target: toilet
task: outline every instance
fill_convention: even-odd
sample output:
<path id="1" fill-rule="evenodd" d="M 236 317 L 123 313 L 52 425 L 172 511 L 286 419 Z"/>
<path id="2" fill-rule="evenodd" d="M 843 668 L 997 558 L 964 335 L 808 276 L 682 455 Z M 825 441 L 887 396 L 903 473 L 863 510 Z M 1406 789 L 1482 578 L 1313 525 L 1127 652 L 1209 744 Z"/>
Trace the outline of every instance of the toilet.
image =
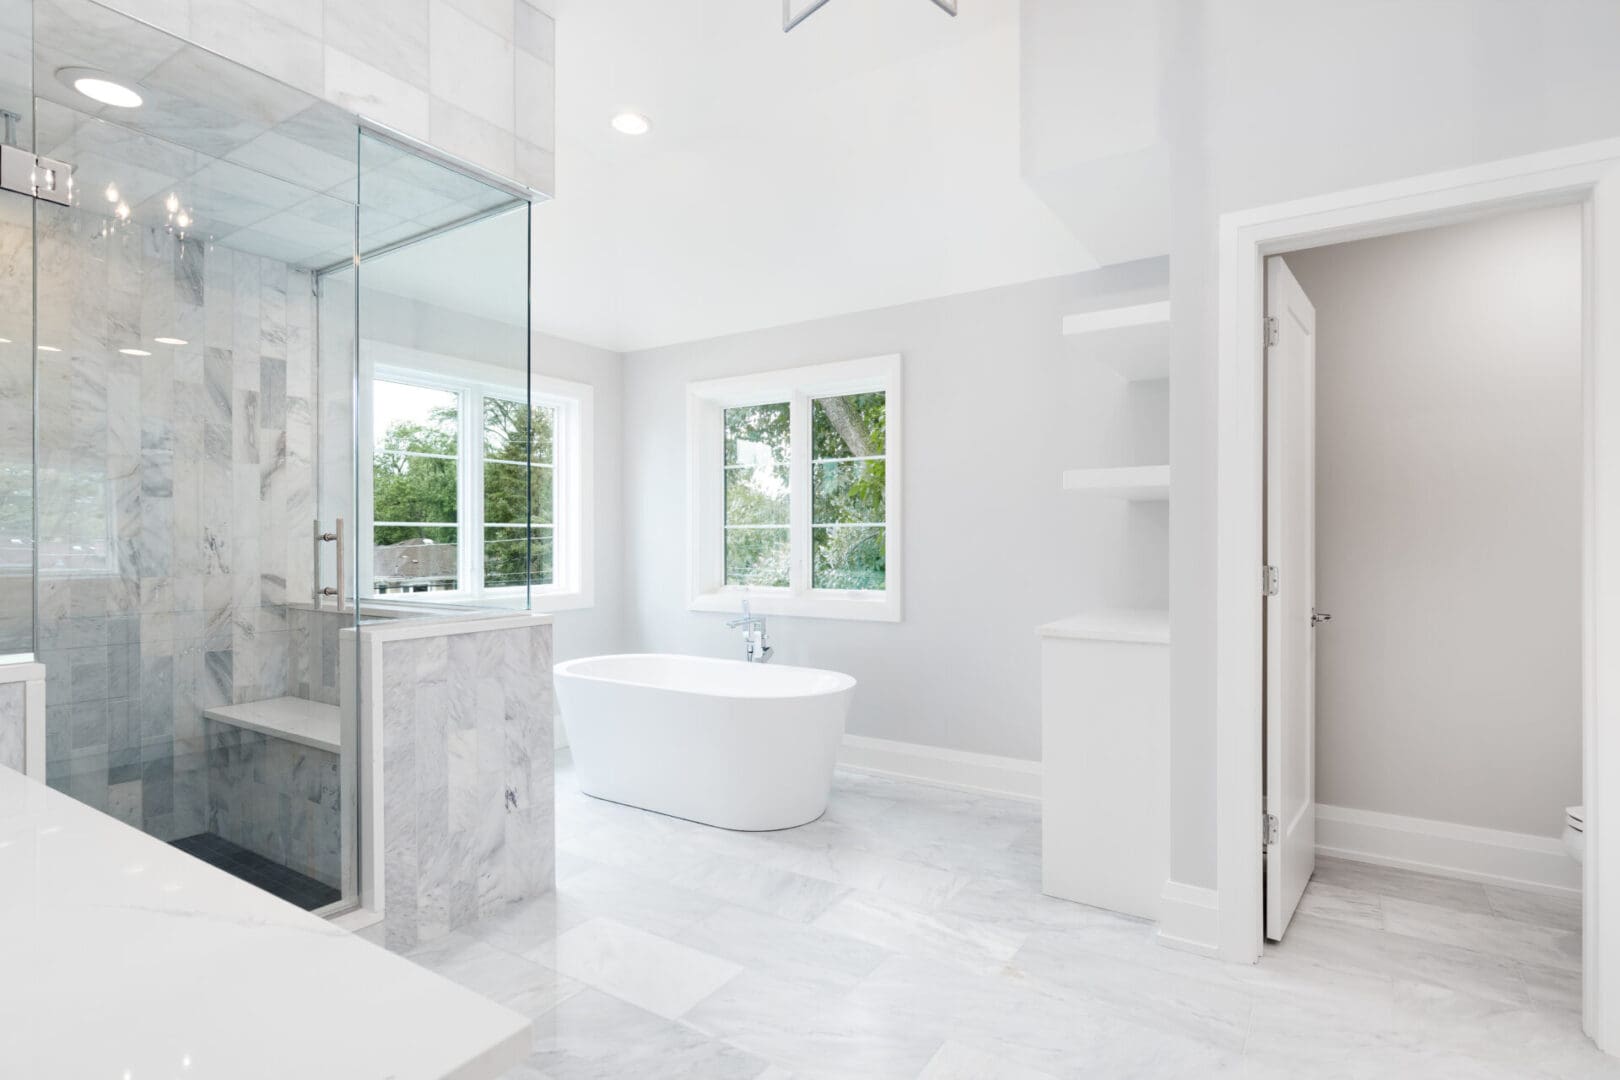
<path id="1" fill-rule="evenodd" d="M 1584 807 L 1580 806 L 1566 807 L 1566 819 L 1563 834 L 1564 846 L 1577 863 L 1583 862 L 1584 842 Z"/>

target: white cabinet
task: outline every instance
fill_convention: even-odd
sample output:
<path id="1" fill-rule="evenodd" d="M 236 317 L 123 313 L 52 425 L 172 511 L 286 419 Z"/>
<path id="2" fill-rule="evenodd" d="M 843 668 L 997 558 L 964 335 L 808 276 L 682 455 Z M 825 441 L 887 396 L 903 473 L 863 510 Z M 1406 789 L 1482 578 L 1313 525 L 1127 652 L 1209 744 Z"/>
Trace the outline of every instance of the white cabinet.
<path id="1" fill-rule="evenodd" d="M 1169 632 L 1165 612 L 1107 611 L 1077 616 L 1041 626 L 1043 769 L 1042 820 L 1043 893 L 1148 919 L 1157 919 L 1159 898 L 1168 874 Z"/>

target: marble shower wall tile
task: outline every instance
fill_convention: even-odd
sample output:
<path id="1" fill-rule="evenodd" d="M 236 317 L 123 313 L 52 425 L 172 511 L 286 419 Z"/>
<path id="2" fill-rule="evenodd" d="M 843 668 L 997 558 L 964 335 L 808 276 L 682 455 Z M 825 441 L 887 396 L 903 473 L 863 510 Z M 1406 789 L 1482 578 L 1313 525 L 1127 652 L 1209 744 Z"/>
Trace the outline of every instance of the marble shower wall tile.
<path id="1" fill-rule="evenodd" d="M 443 935 L 517 901 L 533 898 L 553 888 L 555 856 L 552 744 L 551 626 L 545 624 L 382 642 L 381 671 L 373 675 L 381 689 L 386 940 L 391 948 L 408 948 Z"/>
<path id="2" fill-rule="evenodd" d="M 382 122 L 546 194 L 554 193 L 554 28 L 551 18 L 526 0 L 312 0 L 278 5 L 256 0 L 111 0 L 109 5 L 348 110 Z"/>
<path id="3" fill-rule="evenodd" d="M 139 227 L 114 229 L 94 214 L 50 208 L 38 218 L 40 341 L 63 351 L 40 354 L 39 379 L 41 558 L 39 656 L 47 665 L 47 779 L 52 783 L 167 840 L 203 831 L 209 815 L 204 707 L 295 693 L 287 601 L 308 596 L 312 588 L 313 424 L 316 373 L 310 276 L 269 260 Z M 159 336 L 183 338 L 187 346 L 155 345 Z"/>

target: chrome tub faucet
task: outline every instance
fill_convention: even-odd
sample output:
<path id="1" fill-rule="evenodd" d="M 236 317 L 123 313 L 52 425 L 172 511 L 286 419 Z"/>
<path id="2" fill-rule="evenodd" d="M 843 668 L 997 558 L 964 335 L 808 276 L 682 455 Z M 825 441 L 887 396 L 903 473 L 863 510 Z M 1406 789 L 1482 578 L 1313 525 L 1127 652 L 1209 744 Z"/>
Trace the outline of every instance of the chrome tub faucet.
<path id="1" fill-rule="evenodd" d="M 727 621 L 726 625 L 728 629 L 744 629 L 745 661 L 750 662 L 764 663 L 769 660 L 774 650 L 768 639 L 766 618 L 762 616 L 754 616 L 751 612 L 750 600 L 744 596 L 742 603 L 742 616 Z"/>

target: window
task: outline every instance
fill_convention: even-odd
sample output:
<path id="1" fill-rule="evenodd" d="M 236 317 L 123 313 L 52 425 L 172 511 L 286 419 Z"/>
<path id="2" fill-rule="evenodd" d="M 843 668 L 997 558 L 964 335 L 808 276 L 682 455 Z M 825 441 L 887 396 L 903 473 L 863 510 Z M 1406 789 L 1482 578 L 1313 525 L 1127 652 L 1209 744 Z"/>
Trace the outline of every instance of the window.
<path id="1" fill-rule="evenodd" d="M 890 356 L 696 383 L 689 386 L 689 605 L 696 610 L 735 611 L 745 591 L 757 612 L 881 620 L 899 620 L 899 476 L 900 358 Z"/>
<path id="2" fill-rule="evenodd" d="M 369 380 L 371 459 L 369 482 L 370 554 L 362 563 L 364 594 L 406 600 L 519 603 L 532 593 L 534 607 L 557 609 L 590 605 L 589 456 L 590 387 L 536 376 L 531 389 L 501 369 L 393 348 Z"/>

